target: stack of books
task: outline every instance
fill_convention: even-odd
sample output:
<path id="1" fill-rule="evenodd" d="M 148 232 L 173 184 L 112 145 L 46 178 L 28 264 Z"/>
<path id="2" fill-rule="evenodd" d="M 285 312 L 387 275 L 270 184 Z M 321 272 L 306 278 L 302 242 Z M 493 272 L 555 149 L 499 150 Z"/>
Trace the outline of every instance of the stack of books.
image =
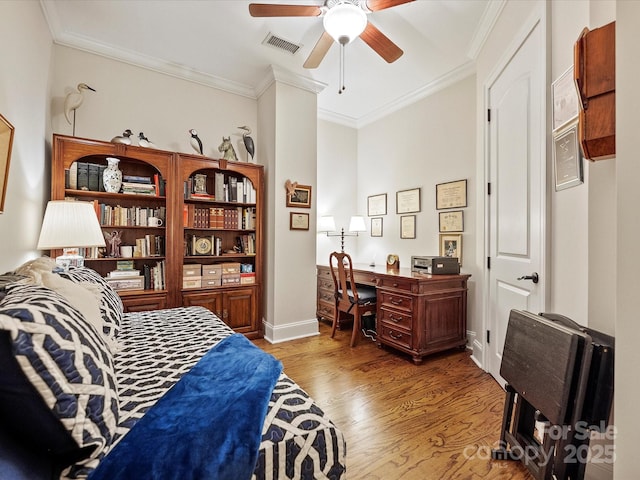
<path id="1" fill-rule="evenodd" d="M 126 194 L 149 195 L 157 195 L 156 185 L 155 185 L 151 177 L 141 176 L 123 175 L 122 188 L 122 193 Z"/>
<path id="2" fill-rule="evenodd" d="M 141 274 L 140 270 L 134 269 L 134 265 L 132 260 L 119 260 L 117 263 L 116 269 L 107 274 L 106 282 L 116 291 L 123 290 L 140 290 L 145 288 L 144 278 Z"/>

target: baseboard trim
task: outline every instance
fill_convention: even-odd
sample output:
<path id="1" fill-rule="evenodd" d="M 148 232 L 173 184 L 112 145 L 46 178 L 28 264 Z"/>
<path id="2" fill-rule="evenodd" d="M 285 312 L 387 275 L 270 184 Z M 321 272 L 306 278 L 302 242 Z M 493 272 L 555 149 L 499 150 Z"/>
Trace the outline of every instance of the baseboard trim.
<path id="1" fill-rule="evenodd" d="M 478 367 L 485 370 L 482 363 L 483 353 L 483 345 L 476 339 L 474 339 L 472 345 L 472 353 L 471 358 Z"/>
<path id="2" fill-rule="evenodd" d="M 314 318 L 307 320 L 297 322 L 274 326 L 263 320 L 264 335 L 264 339 L 273 344 L 290 341 L 296 339 L 319 335 L 318 320 Z"/>

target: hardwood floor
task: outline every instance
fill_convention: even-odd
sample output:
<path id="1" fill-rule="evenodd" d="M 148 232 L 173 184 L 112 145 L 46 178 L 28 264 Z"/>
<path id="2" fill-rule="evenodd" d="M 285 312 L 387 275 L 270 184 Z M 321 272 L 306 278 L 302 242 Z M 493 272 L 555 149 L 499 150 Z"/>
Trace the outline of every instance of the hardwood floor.
<path id="1" fill-rule="evenodd" d="M 422 365 L 416 366 L 408 356 L 396 351 L 378 348 L 371 340 L 362 337 L 355 348 L 349 348 L 350 330 L 338 331 L 334 340 L 330 338 L 330 327 L 321 322 L 319 336 L 273 345 L 264 340 L 255 340 L 255 344 L 282 361 L 286 373 L 305 389 L 343 432 L 347 443 L 347 479 L 352 480 L 397 480 L 476 479 L 528 480 L 533 478 L 520 462 L 490 460 L 490 451 L 499 440 L 505 392 L 492 377 L 477 367 L 466 351 L 455 350 L 427 357 Z"/>

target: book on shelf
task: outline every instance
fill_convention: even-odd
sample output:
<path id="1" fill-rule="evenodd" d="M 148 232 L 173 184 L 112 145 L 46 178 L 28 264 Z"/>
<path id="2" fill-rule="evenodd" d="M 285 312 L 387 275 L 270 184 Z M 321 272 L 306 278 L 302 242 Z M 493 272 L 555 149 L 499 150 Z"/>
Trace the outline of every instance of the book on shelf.
<path id="1" fill-rule="evenodd" d="M 89 190 L 89 164 L 86 162 L 77 162 L 77 190 Z"/>
<path id="2" fill-rule="evenodd" d="M 138 276 L 122 277 L 110 278 L 108 277 L 104 280 L 115 290 L 140 290 L 144 289 L 144 277 L 139 275 Z"/>
<path id="3" fill-rule="evenodd" d="M 120 269 L 118 269 L 108 272 L 108 278 L 125 278 L 135 276 L 135 277 L 140 276 L 140 270 L 134 269 L 128 269 L 124 270 Z"/>
<path id="4" fill-rule="evenodd" d="M 123 182 L 142 184 L 151 184 L 152 180 L 150 176 L 127 175 L 123 174 L 122 179 Z"/>

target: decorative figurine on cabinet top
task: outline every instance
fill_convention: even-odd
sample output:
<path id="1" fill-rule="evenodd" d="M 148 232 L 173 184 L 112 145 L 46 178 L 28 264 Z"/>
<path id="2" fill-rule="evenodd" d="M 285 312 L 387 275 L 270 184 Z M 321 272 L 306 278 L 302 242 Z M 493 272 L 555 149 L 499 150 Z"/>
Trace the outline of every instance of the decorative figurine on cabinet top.
<path id="1" fill-rule="evenodd" d="M 219 152 L 223 153 L 223 159 L 233 161 L 238 161 L 234 148 L 230 140 L 230 137 L 226 137 L 222 136 L 222 142 L 218 148 Z"/>
<path id="2" fill-rule="evenodd" d="M 251 158 L 252 163 L 253 162 L 255 151 L 255 145 L 253 140 L 250 136 L 252 131 L 247 125 L 238 127 L 238 128 L 246 131 L 243 134 L 243 141 L 248 154 Z"/>
<path id="3" fill-rule="evenodd" d="M 132 132 L 130 129 L 126 129 L 121 136 L 117 136 L 111 139 L 111 143 L 129 145 L 133 144 L 131 138 Z"/>

